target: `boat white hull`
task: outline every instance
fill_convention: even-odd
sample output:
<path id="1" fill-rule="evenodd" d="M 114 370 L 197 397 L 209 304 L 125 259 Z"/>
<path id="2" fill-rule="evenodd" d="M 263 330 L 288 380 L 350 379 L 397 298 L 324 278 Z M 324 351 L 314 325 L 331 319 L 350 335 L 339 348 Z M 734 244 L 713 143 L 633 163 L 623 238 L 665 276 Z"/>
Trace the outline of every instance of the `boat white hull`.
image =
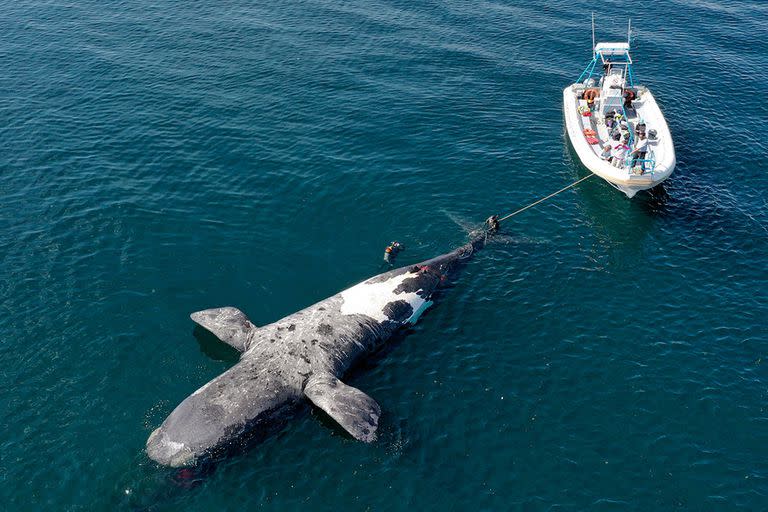
<path id="1" fill-rule="evenodd" d="M 638 116 L 643 119 L 649 129 L 656 129 L 657 137 L 651 150 L 655 164 L 652 172 L 636 173 L 625 167 L 615 167 L 600 157 L 599 152 L 605 138 L 605 132 L 601 138 L 601 143 L 596 145 L 590 144 L 583 132 L 582 115 L 578 112 L 577 83 L 565 88 L 563 94 L 563 104 L 566 127 L 569 139 L 582 164 L 589 170 L 632 198 L 637 192 L 655 187 L 671 176 L 676 164 L 675 152 L 670 132 L 662 113 L 650 91 L 645 89 L 635 102 Z"/>

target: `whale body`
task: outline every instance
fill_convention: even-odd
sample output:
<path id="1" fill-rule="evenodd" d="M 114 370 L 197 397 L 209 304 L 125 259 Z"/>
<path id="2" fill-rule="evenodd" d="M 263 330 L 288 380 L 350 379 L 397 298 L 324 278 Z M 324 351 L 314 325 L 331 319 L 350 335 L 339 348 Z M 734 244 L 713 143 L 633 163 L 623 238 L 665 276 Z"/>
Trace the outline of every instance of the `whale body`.
<path id="1" fill-rule="evenodd" d="M 269 325 L 257 327 L 239 310 L 233 307 L 209 309 L 191 314 L 192 320 L 242 353 L 239 362 L 186 398 L 148 438 L 146 450 L 149 457 L 160 464 L 176 467 L 193 465 L 205 458 L 214 456 L 255 431 L 271 432 L 285 424 L 299 406 L 307 400 L 324 411 L 353 437 L 364 442 L 375 440 L 381 410 L 378 404 L 363 392 L 339 380 L 352 365 L 362 357 L 375 351 L 403 326 L 414 323 L 432 303 L 433 295 L 444 286 L 455 270 L 486 242 L 486 233 L 451 252 L 423 262 L 382 273 Z"/>

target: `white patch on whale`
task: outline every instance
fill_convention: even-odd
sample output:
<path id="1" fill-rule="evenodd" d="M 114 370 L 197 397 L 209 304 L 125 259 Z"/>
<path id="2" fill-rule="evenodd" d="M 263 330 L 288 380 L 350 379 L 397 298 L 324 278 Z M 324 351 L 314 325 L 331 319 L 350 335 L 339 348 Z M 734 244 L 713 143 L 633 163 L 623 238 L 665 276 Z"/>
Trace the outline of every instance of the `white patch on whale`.
<path id="1" fill-rule="evenodd" d="M 343 301 L 340 310 L 343 315 L 363 314 L 381 322 L 388 321 L 389 317 L 384 313 L 384 309 L 389 303 L 400 300 L 404 300 L 410 304 L 414 312 L 408 320 L 415 323 L 419 316 L 432 302 L 426 301 L 415 292 L 408 292 L 394 293 L 395 289 L 406 279 L 415 277 L 407 272 L 393 277 L 387 281 L 370 283 L 366 281 L 345 290 L 341 294 Z"/>

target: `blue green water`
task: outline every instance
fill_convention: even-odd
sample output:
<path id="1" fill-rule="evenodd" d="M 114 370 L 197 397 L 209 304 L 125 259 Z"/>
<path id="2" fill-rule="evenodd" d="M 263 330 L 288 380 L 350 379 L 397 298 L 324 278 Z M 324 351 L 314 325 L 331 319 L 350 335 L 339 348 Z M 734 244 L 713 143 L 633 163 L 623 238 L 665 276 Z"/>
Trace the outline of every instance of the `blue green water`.
<path id="1" fill-rule="evenodd" d="M 586 175 L 565 142 L 560 95 L 590 58 L 589 11 L 596 10 L 601 39 L 624 38 L 627 4 L 620 2 L 297 1 L 258 2 L 5 0 L 0 5 L 0 335 L 0 508 L 7 510 L 558 510 L 768 510 L 768 178 L 765 172 L 768 62 L 768 4 L 762 1 L 636 2 L 632 8 L 636 75 L 658 97 L 675 139 L 679 166 L 662 191 L 630 200 L 595 178 L 518 217 L 506 227 L 512 241 L 493 245 L 473 259 L 449 294 L 406 335 L 345 380 L 377 399 L 383 410 L 379 440 L 370 446 L 356 442 L 313 413 L 301 417 L 276 437 L 230 458 L 191 483 L 150 462 L 142 450 L 148 435 L 184 397 L 237 361 L 236 353 L 208 338 L 196 338 L 188 313 L 210 307 L 236 304 L 258 325 L 273 321 L 378 272 L 383 246 L 394 238 L 407 244 L 401 263 L 424 260 L 466 241 L 464 226 L 510 211 Z"/>

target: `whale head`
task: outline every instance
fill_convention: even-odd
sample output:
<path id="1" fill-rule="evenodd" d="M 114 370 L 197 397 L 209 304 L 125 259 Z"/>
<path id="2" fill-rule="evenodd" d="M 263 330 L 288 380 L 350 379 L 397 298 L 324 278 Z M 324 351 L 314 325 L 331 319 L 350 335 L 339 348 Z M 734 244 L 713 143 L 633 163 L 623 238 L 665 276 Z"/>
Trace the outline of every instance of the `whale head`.
<path id="1" fill-rule="evenodd" d="M 192 466 L 197 460 L 197 456 L 190 447 L 181 442 L 173 441 L 164 431 L 162 427 L 154 430 L 147 441 L 146 449 L 149 457 L 158 463 L 172 467 Z"/>
<path id="2" fill-rule="evenodd" d="M 149 457 L 160 464 L 175 467 L 190 466 L 229 447 L 235 440 L 242 439 L 245 434 L 271 433 L 287 416 L 286 409 L 295 405 L 296 401 L 292 387 L 286 386 L 280 375 L 271 371 L 269 366 L 245 357 L 236 365 L 202 387 L 179 404 L 158 429 L 151 434 L 147 441 L 146 450 Z"/>

